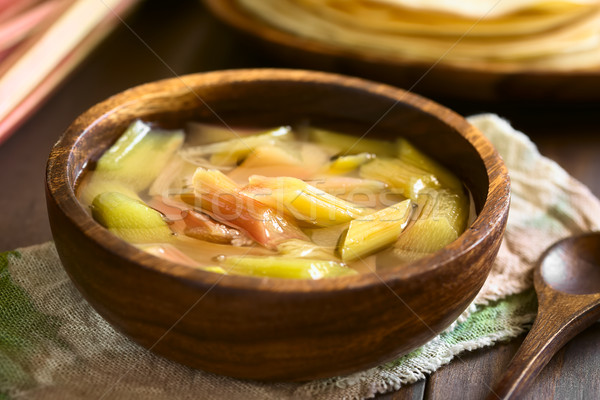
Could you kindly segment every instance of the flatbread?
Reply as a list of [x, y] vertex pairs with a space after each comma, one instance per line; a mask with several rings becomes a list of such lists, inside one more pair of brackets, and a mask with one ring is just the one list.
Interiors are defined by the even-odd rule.
[[[524, 66], [534, 69], [554, 69], [559, 70], [595, 68], [600, 65], [600, 3], [579, 1], [536, 1], [533, 9], [519, 9], [516, 13], [495, 19], [475, 20], [439, 12], [435, 13], [422, 12], [385, 4], [389, 0], [238, 0], [239, 4], [261, 19], [279, 29], [334, 46], [350, 53], [368, 54], [419, 62], [461, 65], [494, 64], [506, 70], [518, 69]], [[522, 3], [534, 4], [534, 0], [527, 0]]]
[[525, 10], [536, 12], [545, 12], [550, 11], [563, 10], [580, 5], [590, 5], [597, 4], [598, 0], [373, 0], [373, 1], [391, 6], [395, 8], [404, 8], [411, 9], [423, 12], [441, 12], [473, 19], [490, 18], [496, 18], [516, 13]]
[[585, 15], [589, 12], [590, 7], [577, 5], [559, 7], [543, 12], [527, 10], [498, 18], [487, 18], [479, 20], [475, 25], [474, 19], [440, 12], [426, 12], [394, 7], [388, 5], [380, 0], [296, 0], [299, 6], [314, 14], [338, 24], [377, 31], [407, 35], [440, 36], [460, 36], [469, 31], [469, 37], [483, 37], [514, 36], [537, 33], [553, 29], [570, 23]]

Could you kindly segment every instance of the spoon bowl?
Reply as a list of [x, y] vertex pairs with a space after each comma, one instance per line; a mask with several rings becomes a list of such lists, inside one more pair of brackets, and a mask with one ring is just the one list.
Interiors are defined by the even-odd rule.
[[542, 255], [534, 273], [534, 284], [538, 299], [538, 314], [530, 332], [508, 366], [507, 371], [501, 380], [488, 396], [488, 400], [520, 398], [526, 389], [556, 352], [573, 337], [600, 319], [600, 231], [566, 238], [553, 245]]
[[590, 233], [585, 235], [570, 237], [559, 242], [548, 250], [542, 260], [536, 274], [536, 290], [539, 285], [549, 286], [557, 291], [576, 295], [600, 293], [600, 233]]

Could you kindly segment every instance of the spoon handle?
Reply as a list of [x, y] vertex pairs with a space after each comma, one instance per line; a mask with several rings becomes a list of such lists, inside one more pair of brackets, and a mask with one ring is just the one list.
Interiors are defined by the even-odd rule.
[[486, 400], [511, 399], [520, 398], [525, 390], [559, 349], [577, 334], [593, 324], [598, 318], [598, 312], [585, 313], [591, 309], [585, 308], [569, 315], [565, 315], [564, 308], [554, 299], [547, 299], [544, 305], [540, 302], [539, 313], [529, 333], [508, 366], [507, 371], [501, 380], [489, 394]]

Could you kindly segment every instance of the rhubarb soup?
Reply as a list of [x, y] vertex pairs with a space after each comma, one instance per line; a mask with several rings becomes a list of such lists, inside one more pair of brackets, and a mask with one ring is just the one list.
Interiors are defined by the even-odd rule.
[[267, 129], [233, 129], [190, 122], [184, 130], [164, 130], [138, 119], [131, 124], [85, 176], [78, 189], [78, 197], [96, 221], [118, 237], [158, 257], [216, 273], [292, 279], [318, 279], [367, 272], [408, 263], [440, 249], [456, 239], [466, 229], [470, 212], [469, 195], [461, 181], [449, 171], [401, 137], [393, 140], [367, 139], [306, 125], [296, 128], [284, 126]]

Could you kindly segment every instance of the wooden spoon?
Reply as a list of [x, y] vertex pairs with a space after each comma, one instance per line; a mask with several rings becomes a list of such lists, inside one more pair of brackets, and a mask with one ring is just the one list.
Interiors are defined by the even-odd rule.
[[538, 314], [531, 330], [515, 355], [502, 379], [490, 393], [487, 400], [519, 398], [555, 353], [567, 342], [600, 318], [600, 231], [567, 238], [556, 243], [543, 254], [534, 273], [534, 284], [538, 299]]

